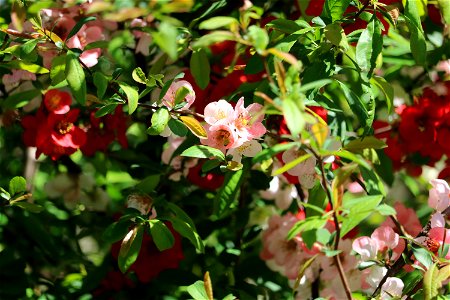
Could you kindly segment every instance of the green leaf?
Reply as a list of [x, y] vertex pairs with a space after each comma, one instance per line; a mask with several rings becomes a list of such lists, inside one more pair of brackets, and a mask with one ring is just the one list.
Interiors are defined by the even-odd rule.
[[385, 95], [388, 112], [390, 113], [392, 112], [394, 97], [394, 90], [391, 84], [386, 81], [383, 77], [375, 76], [373, 76], [370, 81], [373, 85], [377, 86], [382, 92]]
[[417, 246], [413, 246], [412, 249], [414, 256], [418, 262], [419, 261], [423, 266], [428, 269], [432, 266], [433, 262], [433, 259], [430, 253], [427, 249]]
[[137, 82], [143, 84], [147, 84], [147, 80], [148, 81], [144, 73], [140, 67], [138, 67], [134, 69], [132, 73], [132, 78]]
[[164, 201], [164, 206], [168, 208], [175, 214], [177, 218], [185, 222], [196, 231], [195, 225], [192, 219], [187, 215], [185, 211], [175, 204], [171, 202]]
[[270, 23], [266, 24], [266, 27], [275, 29], [276, 30], [280, 31], [287, 34], [291, 34], [297, 31], [302, 29], [302, 27], [295, 22], [294, 21], [281, 18], [273, 20]]
[[313, 245], [317, 240], [317, 234], [316, 236], [317, 230], [315, 229], [310, 229], [312, 230], [308, 230], [301, 232], [301, 236], [303, 241], [308, 249], [311, 249]]
[[417, 270], [413, 270], [412, 272], [408, 272], [406, 275], [401, 278], [403, 280], [404, 284], [404, 288], [402, 292], [405, 295], [410, 295], [411, 291], [415, 288], [420, 281], [422, 281], [423, 276], [421, 271]]
[[207, 139], [207, 133], [206, 131], [199, 121], [193, 117], [189, 116], [180, 116], [179, 118], [187, 127], [194, 135], [201, 139]]
[[152, 34], [154, 41], [163, 51], [167, 53], [172, 60], [176, 60], [178, 56], [177, 36], [178, 34], [177, 28], [170, 24], [166, 22], [162, 22], [159, 27], [157, 32], [153, 32]]
[[326, 0], [323, 9], [322, 14], [321, 16], [325, 18], [329, 19], [332, 21], [330, 23], [334, 22], [338, 20], [341, 20], [345, 11], [349, 5], [350, 4], [350, 0]]
[[39, 213], [44, 210], [44, 209], [45, 208], [40, 205], [32, 203], [20, 201], [19, 202], [15, 202], [10, 205], [15, 206], [16, 206], [21, 208], [32, 213]]
[[204, 246], [203, 242], [201, 238], [198, 234], [193, 226], [187, 222], [177, 217], [178, 218], [169, 218], [169, 220], [172, 224], [173, 228], [181, 235], [186, 238], [193, 244], [196, 249], [202, 253], [204, 253]]
[[95, 87], [96, 85], [97, 93], [97, 97], [100, 99], [102, 99], [107, 89], [109, 81], [107, 77], [103, 74], [100, 72], [95, 72], [93, 75], [93, 80]]
[[78, 60], [78, 56], [73, 52], [69, 50], [67, 53], [67, 58], [66, 65], [65, 69], [66, 79], [74, 97], [79, 104], [85, 105], [86, 99], [86, 89], [85, 74], [83, 68]]
[[438, 0], [438, 5], [442, 15], [445, 23], [448, 24], [450, 24], [450, 1], [446, 0]]
[[130, 230], [123, 240], [121, 246], [119, 253], [118, 260], [118, 265], [121, 272], [125, 273], [137, 259], [141, 247], [144, 231], [144, 226], [137, 226]]
[[322, 209], [326, 208], [327, 201], [326, 194], [323, 188], [319, 182], [318, 181], [310, 191], [309, 189], [308, 195], [309, 193], [308, 200], [308, 205], [312, 205], [307, 207], [306, 206], [305, 212], [306, 216], [310, 217], [311, 216], [319, 216], [323, 214], [319, 211], [310, 207], [315, 206]]
[[197, 50], [193, 52], [190, 61], [190, 69], [196, 83], [201, 89], [205, 89], [208, 85], [210, 81], [210, 64], [206, 52], [202, 49]]
[[347, 37], [341, 25], [340, 25], [336, 23], [332, 23], [332, 24], [327, 25], [325, 29], [325, 37], [334, 45], [340, 47], [344, 51], [348, 51], [349, 46], [348, 42]]
[[263, 53], [269, 43], [269, 37], [266, 31], [258, 26], [254, 25], [253, 25], [248, 28], [248, 38], [249, 40], [253, 45], [258, 53], [261, 54]]
[[65, 55], [59, 55], [61, 56], [57, 56], [52, 59], [50, 73], [50, 77], [52, 81], [52, 85], [56, 85], [65, 80], [66, 76], [65, 72], [67, 56]]
[[320, 216], [311, 216], [313, 217], [308, 217], [305, 219], [297, 222], [290, 230], [287, 236], [287, 239], [291, 239], [295, 237], [296, 235], [305, 231], [308, 231], [317, 229], [322, 228], [326, 225], [327, 221], [328, 221], [326, 217]]
[[413, 0], [407, 0], [405, 5], [405, 9], [404, 13], [406, 22], [410, 31], [410, 46], [412, 54], [417, 64], [422, 66], [426, 66], [426, 62], [427, 50], [425, 38], [421, 23], [419, 11], [421, 5], [421, 1]]
[[119, 104], [114, 103], [112, 104], [107, 104], [104, 106], [100, 108], [95, 113], [95, 117], [98, 118], [99, 118], [106, 115], [111, 113], [115, 110], [118, 105]]
[[256, 155], [252, 160], [252, 164], [260, 163], [273, 157], [277, 154], [281, 152], [285, 151], [291, 148], [296, 145], [298, 144], [296, 143], [285, 143], [281, 144], [278, 144], [271, 147], [263, 150]]
[[131, 227], [132, 221], [128, 219], [124, 220], [123, 219], [109, 225], [105, 230], [102, 236], [102, 239], [109, 243], [114, 243], [118, 241], [123, 239], [129, 231], [129, 230], [130, 225]]
[[169, 112], [166, 107], [161, 107], [153, 113], [151, 120], [152, 125], [148, 128], [147, 133], [150, 135], [159, 135], [165, 128], [170, 118], [170, 116]]
[[362, 177], [363, 177], [366, 189], [367, 190], [369, 195], [381, 195], [385, 196], [386, 194], [385, 188], [383, 183], [373, 168], [369, 169], [365, 168], [360, 169], [361, 173]]
[[140, 181], [136, 186], [136, 188], [148, 194], [152, 193], [158, 185], [158, 184], [160, 181], [160, 175], [149, 175]]
[[128, 112], [130, 115], [137, 109], [139, 96], [138, 91], [135, 87], [130, 86], [127, 84], [122, 82], [118, 82], [118, 83], [120, 87], [125, 93], [127, 97], [128, 101]]
[[204, 35], [192, 44], [193, 49], [205, 48], [213, 44], [221, 42], [228, 40], [232, 41], [236, 39], [235, 35], [230, 32], [226, 31], [214, 31], [214, 32]]
[[344, 148], [352, 152], [359, 152], [365, 149], [371, 148], [376, 149], [382, 149], [387, 147], [386, 143], [378, 139], [373, 136], [366, 136], [366, 137], [359, 139], [355, 139], [346, 144]]
[[49, 70], [39, 65], [24, 61], [20, 60], [14, 60], [12, 61], [7, 62], [9, 63], [0, 64], [0, 67], [5, 66], [11, 69], [17, 69], [26, 70], [32, 73], [39, 74], [44, 74], [49, 73]]
[[365, 104], [358, 95], [343, 83], [338, 81], [339, 85], [340, 86], [349, 105], [352, 110], [356, 115], [365, 131], [366, 132], [371, 128], [373, 117], [371, 118], [365, 105]]
[[33, 89], [27, 91], [15, 93], [11, 95], [10, 95], [3, 101], [2, 106], [5, 108], [19, 108], [24, 106], [28, 104], [30, 100], [41, 95], [41, 90], [37, 89]]
[[26, 55], [31, 53], [35, 48], [37, 44], [39, 41], [39, 39], [33, 39], [24, 43], [21, 48], [23, 53]]
[[396, 210], [392, 207], [386, 204], [382, 204], [376, 207], [376, 211], [380, 213], [381, 215], [386, 216], [396, 215]]
[[218, 17], [213, 17], [200, 23], [199, 25], [199, 29], [206, 30], [212, 30], [217, 29], [223, 27], [229, 28], [234, 25], [238, 25], [239, 21], [236, 19], [232, 17], [220, 16], [216, 16]]
[[303, 116], [303, 112], [300, 104], [291, 97], [287, 97], [282, 101], [283, 114], [286, 120], [287, 125], [292, 135], [295, 136], [299, 135], [303, 129], [305, 125], [305, 121]]
[[375, 14], [373, 14], [372, 18], [366, 27], [361, 34], [356, 47], [356, 61], [360, 68], [361, 68], [362, 72], [367, 73], [367, 77], [370, 78], [374, 69], [376, 66], [376, 61], [378, 57], [382, 50], [383, 43], [383, 39], [381, 33], [381, 26], [379, 21]]
[[66, 39], [66, 41], [70, 39], [72, 37], [77, 34], [77, 33], [81, 28], [83, 25], [90, 21], [92, 21], [96, 20], [96, 17], [92, 16], [87, 16], [89, 17], [85, 17], [79, 20], [69, 33]]
[[26, 183], [26, 179], [20, 176], [15, 176], [17, 177], [12, 178], [9, 183], [9, 192], [11, 196], [13, 196], [18, 193], [24, 192], [27, 190]]
[[344, 201], [343, 205], [344, 209], [349, 210], [347, 217], [343, 218], [343, 220], [340, 235], [341, 233], [341, 237], [345, 236], [347, 233], [363, 221], [367, 217], [371, 214], [381, 201], [384, 197], [381, 195], [375, 195], [373, 196], [367, 196], [355, 198]]
[[167, 249], [172, 248], [175, 242], [175, 239], [173, 235], [169, 229], [162, 221], [158, 220], [149, 220], [150, 227], [150, 231], [152, 236], [153, 241], [157, 247], [159, 251], [163, 251]]
[[223, 152], [215, 148], [207, 146], [201, 145], [196, 145], [187, 149], [180, 154], [180, 156], [192, 157], [199, 158], [216, 158], [225, 161], [225, 156]]
[[438, 285], [437, 280], [439, 269], [438, 271], [437, 264], [435, 263], [433, 264], [432, 264], [424, 275], [423, 282], [425, 296], [425, 300], [431, 300], [435, 298], [438, 294]]
[[226, 173], [223, 185], [217, 193], [214, 202], [214, 212], [216, 217], [220, 218], [228, 213], [231, 209], [233, 205], [236, 200], [238, 193], [239, 195], [240, 188], [244, 180], [245, 175], [247, 168], [245, 165], [243, 169], [234, 172], [230, 172]]
[[367, 169], [371, 169], [372, 167], [368, 162], [358, 155], [343, 149], [341, 150], [329, 153], [330, 155], [334, 155], [339, 156], [339, 157], [348, 159]]
[[170, 118], [169, 122], [168, 120], [168, 125], [171, 131], [176, 135], [182, 137], [186, 136], [189, 131], [182, 121], [177, 120], [179, 119]]
[[209, 299], [205, 289], [205, 286], [203, 281], [196, 281], [195, 283], [187, 287], [187, 291], [194, 300], [204, 300]]

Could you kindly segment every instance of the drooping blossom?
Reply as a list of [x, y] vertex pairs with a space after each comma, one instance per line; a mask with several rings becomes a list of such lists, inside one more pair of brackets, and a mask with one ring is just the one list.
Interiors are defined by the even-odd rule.
[[441, 212], [450, 206], [450, 188], [448, 184], [445, 180], [439, 179], [433, 179], [430, 181], [432, 188], [429, 192], [428, 205], [432, 208], [439, 212]]
[[[185, 105], [178, 109], [183, 110], [187, 110], [194, 103], [196, 96], [191, 84], [185, 80], [179, 80], [173, 82], [170, 86], [165, 94], [162, 99], [162, 104], [169, 109], [174, 109], [175, 106], [181, 103], [185, 102]], [[183, 99], [177, 99], [177, 93], [181, 93], [181, 89], [186, 89], [186, 93]], [[176, 101], [180, 101], [180, 103], [176, 103]]]
[[403, 281], [399, 278], [393, 277], [388, 277], [385, 282], [382, 286], [380, 295], [382, 300], [397, 299], [401, 297], [404, 286], [404, 285]]

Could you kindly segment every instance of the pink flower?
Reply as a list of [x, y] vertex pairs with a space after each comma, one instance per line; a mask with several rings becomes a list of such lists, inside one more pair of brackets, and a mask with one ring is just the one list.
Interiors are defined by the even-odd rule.
[[234, 125], [238, 132], [239, 137], [244, 140], [248, 140], [260, 137], [266, 133], [266, 129], [262, 123], [264, 116], [262, 112], [263, 106], [259, 104], [255, 103], [251, 104], [246, 108], [244, 108], [244, 99], [245, 98], [241, 97], [235, 107], [234, 116]]
[[[417, 236], [421, 232], [422, 228], [421, 224], [414, 210], [410, 208], [407, 208], [404, 204], [400, 202], [395, 202], [394, 207], [397, 213], [397, 218], [398, 222], [402, 225], [406, 232], [412, 236]], [[392, 227], [395, 231], [396, 226], [390, 218], [389, 218], [384, 221], [382, 225], [386, 225]]]
[[[343, 250], [339, 255], [344, 272], [347, 273], [351, 270], [355, 269], [357, 265], [357, 259], [353, 255], [349, 255], [352, 249], [352, 244], [351, 240], [347, 239], [341, 241], [339, 245], [339, 250]], [[336, 276], [338, 271], [333, 258], [329, 257], [324, 257], [321, 261], [322, 272], [321, 273], [321, 279], [325, 281], [331, 280]]]
[[[83, 25], [76, 35], [67, 40], [67, 45], [71, 48], [77, 48], [83, 50], [87, 44], [100, 40], [104, 39], [103, 32], [102, 28], [98, 26], [91, 26]], [[91, 67], [97, 64], [98, 58], [101, 54], [101, 49], [91, 49], [86, 51], [85, 51], [80, 55], [80, 59], [87, 67]]]
[[388, 249], [393, 249], [398, 245], [399, 241], [399, 235], [396, 233], [394, 231], [391, 227], [386, 226], [382, 226], [374, 230], [371, 236], [372, 239], [375, 239], [378, 245], [378, 251], [385, 251]]
[[217, 125], [213, 126], [205, 126], [207, 131], [208, 139], [200, 139], [201, 143], [208, 146], [213, 147], [222, 151], [225, 153], [226, 149], [229, 149], [233, 147], [238, 147], [238, 137], [236, 133], [230, 126], [226, 125]]
[[20, 81], [34, 80], [33, 81], [37, 80], [36, 79], [36, 75], [28, 71], [24, 70], [11, 70], [12, 74], [7, 74], [3, 75], [2, 80], [3, 85], [4, 83], [5, 89], [8, 92], [20, 85]]
[[242, 145], [228, 150], [227, 154], [232, 155], [233, 157], [233, 161], [240, 163], [243, 155], [247, 157], [253, 157], [262, 150], [262, 147], [260, 143], [259, 143], [255, 140], [249, 140], [251, 141], [244, 142]]
[[383, 300], [394, 299], [401, 298], [404, 285], [404, 284], [402, 280], [398, 278], [394, 277], [388, 277], [385, 283], [382, 285], [381, 290], [381, 299]]
[[440, 212], [441, 212], [450, 206], [450, 199], [449, 195], [450, 191], [450, 188], [445, 180], [439, 179], [434, 179], [429, 182], [433, 186], [429, 193], [428, 205], [433, 208]]
[[187, 103], [179, 110], [186, 110], [192, 105], [195, 100], [196, 96], [192, 86], [189, 82], [184, 80], [179, 80], [181, 81], [174, 81], [170, 86], [166, 93], [163, 97], [162, 100], [162, 104], [168, 108], [168, 109], [172, 109], [179, 103], [175, 103], [176, 99], [177, 92], [182, 88], [187, 88], [188, 92], [183, 100]]
[[227, 124], [231, 122], [234, 116], [234, 110], [231, 104], [224, 100], [220, 100], [218, 101], [209, 103], [204, 110], [205, 120], [208, 124], [212, 125]]
[[375, 259], [377, 255], [378, 249], [378, 245], [377, 240], [371, 238], [366, 236], [365, 236], [357, 238], [353, 242], [352, 247], [354, 251], [360, 255], [363, 261], [367, 261], [371, 259]]

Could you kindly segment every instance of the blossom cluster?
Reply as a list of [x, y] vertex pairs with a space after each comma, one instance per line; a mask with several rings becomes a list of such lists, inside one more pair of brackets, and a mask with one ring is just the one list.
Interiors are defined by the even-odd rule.
[[94, 111], [90, 113], [90, 122], [82, 127], [75, 125], [80, 115], [80, 109], [71, 109], [72, 96], [67, 92], [54, 89], [46, 92], [43, 100], [38, 110], [35, 115], [28, 115], [22, 118], [22, 125], [24, 129], [23, 136], [23, 140], [26, 146], [31, 147], [36, 147], [36, 159], [42, 154], [49, 156], [54, 160], [56, 160], [63, 156], [71, 155], [79, 149], [86, 155], [91, 156], [97, 151], [106, 151], [107, 147], [117, 138], [122, 146], [126, 148], [128, 144], [125, 134], [127, 126], [125, 117], [120, 106], [117, 107], [114, 115], [110, 115], [100, 118], [95, 118]]

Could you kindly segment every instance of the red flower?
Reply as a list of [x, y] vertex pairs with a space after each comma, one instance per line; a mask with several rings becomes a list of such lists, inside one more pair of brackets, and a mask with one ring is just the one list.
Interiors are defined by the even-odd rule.
[[[140, 282], [147, 283], [158, 276], [160, 272], [169, 269], [177, 269], [179, 266], [179, 262], [185, 258], [182, 251], [181, 237], [172, 227], [170, 223], [166, 223], [169, 229], [172, 233], [175, 239], [174, 247], [163, 251], [159, 251], [149, 235], [144, 233], [144, 235], [141, 247], [136, 262], [130, 267], [129, 271], [134, 271], [137, 277]], [[114, 243], [112, 247], [111, 251], [114, 258], [117, 260], [120, 248], [120, 243]]]
[[123, 148], [128, 148], [128, 142], [126, 138], [126, 133], [127, 125], [126, 123], [127, 119], [123, 113], [122, 107], [118, 106], [115, 110], [114, 115], [109, 114], [100, 118], [95, 118], [95, 111], [92, 111], [90, 115], [90, 123], [87, 127], [87, 142], [80, 148], [84, 155], [90, 156], [94, 155], [96, 151], [101, 151], [105, 152], [110, 144], [117, 138]]
[[203, 189], [210, 190], [215, 190], [222, 186], [224, 180], [224, 176], [220, 174], [216, 174], [210, 172], [206, 174], [202, 174], [202, 168], [203, 162], [189, 169], [187, 177], [188, 181], [194, 184]]
[[47, 92], [44, 97], [44, 104], [48, 111], [57, 114], [63, 114], [67, 113], [70, 109], [70, 104], [71, 106], [72, 100], [70, 94], [66, 92], [60, 91], [56, 89], [54, 89]]

